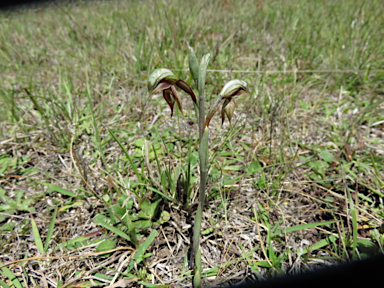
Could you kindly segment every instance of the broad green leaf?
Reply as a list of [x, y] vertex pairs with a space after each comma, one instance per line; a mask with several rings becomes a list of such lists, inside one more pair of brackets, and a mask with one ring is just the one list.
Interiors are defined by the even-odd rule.
[[9, 232], [13, 230], [15, 226], [15, 222], [10, 222], [6, 223], [0, 227], [0, 232]]
[[150, 220], [138, 220], [133, 223], [136, 228], [139, 229], [145, 229], [151, 227], [153, 222]]
[[[113, 224], [119, 223], [121, 218], [122, 220], [123, 218], [126, 214], [127, 213], [127, 209], [121, 208], [120, 205], [116, 204], [109, 207], [110, 215], [110, 219]], [[120, 219], [118, 218], [119, 216], [120, 218]]]
[[111, 250], [115, 248], [116, 246], [116, 241], [111, 240], [109, 239], [105, 239], [105, 240], [101, 242], [98, 246], [96, 250], [96, 252], [99, 252]]
[[325, 161], [329, 163], [336, 162], [336, 160], [334, 156], [329, 152], [326, 150], [322, 150], [320, 154], [321, 158]]

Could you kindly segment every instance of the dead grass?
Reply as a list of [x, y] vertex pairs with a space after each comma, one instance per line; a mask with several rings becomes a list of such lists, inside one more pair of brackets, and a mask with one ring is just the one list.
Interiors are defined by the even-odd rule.
[[[209, 175], [207, 204], [203, 216], [202, 252], [204, 287], [226, 285], [249, 279], [260, 279], [383, 252], [382, 246], [384, 130], [383, 118], [384, 104], [382, 99], [383, 73], [369, 71], [383, 67], [383, 33], [377, 18], [384, 6], [377, 0], [360, 6], [352, 1], [345, 4], [340, 1], [322, 4], [294, 1], [277, 6], [276, 1], [198, 3], [193, 8], [189, 2], [179, 4], [172, 1], [144, 6], [134, 1], [122, 2], [117, 1], [54, 7], [0, 15], [1, 37], [0, 98], [1, 104], [0, 177], [1, 261], [4, 265], [26, 257], [45, 257], [76, 256], [57, 259], [37, 259], [12, 264], [0, 271], [0, 280], [10, 287], [125, 287], [160, 285], [191, 286], [191, 272], [188, 267], [188, 253], [198, 188], [198, 168], [192, 166], [191, 196], [185, 209], [177, 199], [175, 185], [179, 174], [186, 171], [188, 151], [196, 149], [197, 129], [191, 104], [183, 97], [184, 116], [169, 118], [170, 112], [160, 96], [147, 99], [146, 77], [153, 68], [164, 67], [174, 69], [186, 81], [191, 82], [187, 72], [178, 70], [187, 67], [187, 40], [199, 52], [210, 51], [214, 57], [210, 68], [227, 72], [212, 71], [207, 76], [207, 94], [217, 95], [225, 81], [235, 77], [247, 80], [253, 91], [237, 100], [234, 125], [221, 127], [218, 115], [211, 123], [211, 166]], [[158, 233], [146, 252], [151, 254], [125, 274], [136, 251], [120, 250], [101, 255], [80, 256], [95, 253], [101, 240], [116, 240], [116, 247], [134, 247], [132, 243], [95, 223], [93, 219], [98, 213], [111, 218], [109, 210], [124, 194], [134, 199], [132, 214], [139, 213], [142, 199], [153, 201], [160, 195], [152, 189], [165, 193], [172, 201], [162, 199], [159, 210], [168, 212], [171, 218], [165, 223], [138, 230], [139, 242], [143, 243], [154, 229]], [[55, 206], [59, 209], [47, 252], [40, 254], [31, 227], [32, 214], [44, 243]], [[283, 73], [287, 70], [358, 69], [365, 72], [347, 73]], [[129, 153], [143, 178], [141, 182], [122, 150], [106, 129], [112, 129]], [[261, 74], [260, 70], [280, 71], [280, 74]], [[66, 191], [49, 188], [48, 184], [56, 185]], [[82, 236], [86, 237], [74, 243], [67, 242]], [[256, 73], [228, 72], [235, 69]], [[125, 232], [123, 224], [114, 225]], [[316, 227], [315, 222], [327, 222]], [[353, 222], [354, 210], [358, 221]], [[147, 157], [144, 141], [148, 143]]]

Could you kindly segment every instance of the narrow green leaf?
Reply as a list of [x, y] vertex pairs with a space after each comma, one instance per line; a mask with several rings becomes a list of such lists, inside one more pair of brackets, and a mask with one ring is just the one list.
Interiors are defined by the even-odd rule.
[[307, 248], [303, 249], [302, 249], [299, 251], [301, 255], [308, 253], [308, 251], [313, 251], [321, 248], [329, 244], [330, 243], [335, 241], [338, 237], [336, 235], [332, 235], [328, 237], [327, 238], [322, 240]]
[[130, 237], [125, 233], [119, 229], [110, 224], [105, 221], [105, 217], [103, 215], [99, 214], [95, 216], [94, 221], [97, 224], [107, 229], [125, 239], [129, 241], [131, 241]]
[[138, 249], [140, 245], [139, 246], [139, 241], [138, 241], [136, 232], [135, 227], [131, 219], [129, 214], [127, 212], [124, 218], [122, 218], [122, 219], [124, 223], [128, 228], [128, 232], [131, 239], [130, 240], [134, 245], [136, 249]]
[[246, 260], [247, 261], [249, 266], [250, 266], [252, 270], [257, 272], [259, 271], [258, 267], [257, 262], [252, 261], [249, 259], [249, 255], [253, 254], [251, 253], [247, 254], [245, 250], [241, 244], [239, 243], [240, 248], [244, 256], [244, 260], [245, 258]]
[[291, 232], [301, 230], [307, 229], [319, 226], [332, 224], [338, 222], [335, 220], [331, 221], [330, 221], [311, 223], [298, 225], [286, 228], [272, 233], [271, 236], [272, 237], [282, 234]]
[[34, 96], [28, 94], [28, 96], [33, 103], [36, 109], [36, 111], [37, 109], [39, 113], [43, 116], [45, 115], [45, 111], [44, 110], [38, 103], [35, 99]]
[[83, 202], [78, 201], [76, 202], [72, 202], [71, 204], [62, 206], [60, 209], [57, 210], [60, 212], [64, 212], [71, 208], [72, 208], [76, 206], [82, 206], [83, 204]]
[[34, 240], [40, 254], [43, 255], [44, 253], [44, 249], [42, 241], [39, 233], [38, 228], [34, 219], [32, 215], [31, 216], [31, 221], [32, 229]]
[[62, 243], [55, 247], [54, 250], [56, 250], [62, 247], [66, 247], [70, 249], [78, 243], [82, 242], [86, 240], [87, 240], [93, 236], [94, 236], [94, 233], [90, 233], [92, 234], [88, 236], [81, 236], [70, 240]]
[[142, 281], [138, 281], [136, 282], [147, 287], [152, 288], [165, 288], [173, 286], [175, 284], [159, 285], [158, 285]]
[[158, 234], [157, 230], [153, 230], [149, 236], [147, 238], [144, 243], [140, 245], [140, 247], [136, 252], [129, 264], [125, 273], [129, 273], [133, 268], [135, 263], [140, 263], [144, 258], [145, 253], [157, 235]]
[[[16, 288], [22, 288], [22, 286], [21, 284], [14, 274], [6, 267], [5, 267], [1, 269], [4, 273], [13, 284]], [[5, 287], [11, 287], [9, 286], [3, 282], [1, 282], [5, 284], [4, 288]], [[4, 264], [0, 262], [0, 265], [2, 265]]]
[[56, 206], [54, 210], [50, 224], [48, 230], [47, 234], [46, 239], [44, 250], [45, 254], [47, 252], [51, 238], [52, 237], [55, 224], [56, 217], [57, 215], [58, 207]]
[[169, 201], [172, 202], [175, 200], [173, 199], [160, 191], [150, 186], [146, 186], [147, 189], [152, 191], [158, 194]]
[[38, 182], [41, 184], [47, 187], [53, 192], [58, 192], [64, 195], [66, 195], [71, 197], [75, 197], [78, 196], [74, 193], [70, 191], [60, 187], [53, 184], [41, 182]]
[[132, 167], [139, 182], [139, 183], [143, 183], [142, 178], [138, 170], [136, 165], [133, 161], [128, 152], [124, 146], [119, 140], [116, 136], [111, 130], [107, 128], [107, 131], [111, 134], [114, 139], [118, 144], [123, 151], [125, 155], [130, 163]]
[[[10, 288], [10, 286], [9, 286], [4, 282], [1, 280], [0, 281], [0, 286], [4, 288]], [[1, 266], [1, 262], [0, 264]]]

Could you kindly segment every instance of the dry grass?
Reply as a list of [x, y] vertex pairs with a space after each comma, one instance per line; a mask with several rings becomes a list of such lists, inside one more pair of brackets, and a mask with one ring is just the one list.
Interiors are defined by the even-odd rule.
[[[192, 86], [187, 70], [188, 41], [199, 52], [211, 51], [213, 59], [207, 79], [207, 94], [215, 96], [231, 77], [247, 80], [253, 91], [238, 100], [233, 124], [221, 127], [218, 115], [211, 122], [210, 163], [207, 204], [203, 216], [202, 254], [204, 285], [208, 287], [290, 273], [383, 252], [382, 220], [383, 214], [384, 174], [383, 71], [383, 33], [380, 20], [384, 7], [381, 2], [328, 1], [221, 1], [190, 3], [148, 1], [147, 6], [135, 0], [70, 4], [0, 14], [0, 136], [0, 194], [1, 264], [29, 257], [75, 257], [33, 260], [15, 263], [1, 269], [0, 278], [4, 287], [83, 287], [136, 287], [158, 285], [191, 286], [191, 272], [188, 267], [188, 251], [198, 192], [197, 143], [198, 134], [191, 103], [183, 97], [184, 114], [169, 119], [170, 112], [161, 96], [147, 97], [146, 79], [151, 70], [160, 67], [172, 69]], [[127, 227], [116, 220], [110, 209], [126, 196], [134, 201], [128, 213], [133, 217], [144, 211], [142, 201], [162, 199], [149, 227], [137, 228], [138, 241], [142, 246], [154, 230], [158, 232], [145, 253], [150, 253], [144, 261], [131, 261], [137, 251], [133, 243], [93, 219], [102, 214], [114, 227], [128, 235]], [[186, 173], [188, 162], [191, 166], [190, 198], [184, 206], [177, 197], [176, 183], [180, 174]], [[47, 250], [41, 254], [31, 224], [32, 214], [43, 242], [48, 238]], [[98, 255], [100, 241], [112, 240], [114, 252]], [[352, 70], [360, 72], [301, 73], [296, 70]], [[161, 211], [168, 211], [170, 218], [165, 223], [157, 224]], [[131, 158], [133, 164], [107, 129], [112, 130]], [[55, 206], [59, 210], [49, 237], [50, 224]], [[135, 250], [117, 250], [122, 247], [129, 247]], [[266, 70], [280, 73], [257, 73]]]

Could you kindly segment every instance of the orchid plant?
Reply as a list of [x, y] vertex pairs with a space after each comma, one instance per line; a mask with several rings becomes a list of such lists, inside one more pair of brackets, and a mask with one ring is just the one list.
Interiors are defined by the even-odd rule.
[[189, 47], [190, 51], [189, 56], [189, 69], [198, 91], [199, 98], [197, 99], [192, 89], [187, 83], [175, 76], [173, 72], [168, 69], [160, 68], [153, 71], [149, 77], [148, 82], [148, 87], [150, 95], [157, 93], [162, 91], [163, 95], [171, 110], [171, 118], [173, 114], [175, 103], [182, 114], [182, 108], [181, 101], [176, 88], [177, 87], [189, 94], [194, 104], [196, 115], [199, 125], [199, 160], [200, 174], [199, 201], [193, 229], [193, 237], [192, 254], [194, 258], [194, 269], [193, 288], [201, 287], [201, 274], [202, 273], [200, 240], [202, 217], [202, 213], [204, 205], [208, 167], [208, 151], [209, 125], [212, 118], [217, 111], [221, 112], [222, 125], [227, 117], [230, 123], [236, 106], [234, 97], [239, 96], [248, 92], [248, 86], [245, 81], [236, 79], [232, 80], [225, 84], [223, 88], [211, 105], [205, 117], [205, 82], [207, 69], [211, 55], [207, 52], [202, 58], [199, 64], [196, 56], [192, 47]]

